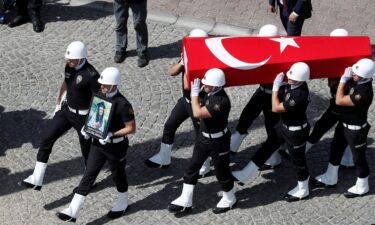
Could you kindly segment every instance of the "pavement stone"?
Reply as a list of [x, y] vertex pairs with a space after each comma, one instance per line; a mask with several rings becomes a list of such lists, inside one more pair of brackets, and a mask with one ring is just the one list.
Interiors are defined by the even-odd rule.
[[[158, 151], [164, 123], [180, 95], [180, 78], [166, 76], [166, 72], [170, 64], [178, 60], [181, 50], [181, 37], [189, 31], [189, 27], [177, 26], [177, 22], [150, 20], [148, 24], [150, 33], [150, 65], [141, 69], [136, 66], [135, 35], [129, 20], [129, 57], [121, 64], [113, 64], [115, 22], [111, 11], [98, 8], [88, 1], [84, 4], [50, 0], [43, 9], [42, 16], [46, 24], [46, 30], [39, 34], [32, 31], [32, 25], [28, 24], [12, 29], [0, 25], [0, 51], [0, 185], [0, 224], [19, 225], [62, 224], [54, 214], [68, 205], [72, 197], [72, 190], [78, 184], [84, 169], [76, 133], [72, 130], [57, 141], [51, 155], [42, 190], [38, 192], [21, 188], [16, 184], [32, 173], [39, 143], [53, 111], [58, 90], [63, 78], [64, 54], [67, 45], [74, 40], [81, 40], [88, 44], [90, 62], [100, 71], [109, 66], [118, 66], [123, 74], [121, 91], [132, 103], [136, 113], [137, 133], [130, 137], [131, 146], [128, 152], [127, 167], [129, 186], [130, 209], [126, 215], [116, 220], [108, 220], [105, 216], [117, 195], [107, 168], [102, 171], [97, 179], [98, 187], [88, 196], [82, 209], [78, 224], [357, 224], [375, 224], [374, 187], [365, 197], [347, 200], [342, 194], [356, 181], [356, 170], [340, 169], [339, 183], [335, 188], [326, 190], [313, 189], [309, 200], [289, 204], [282, 200], [283, 195], [296, 184], [291, 162], [285, 161], [275, 170], [261, 172], [251, 184], [237, 188], [238, 208], [219, 216], [212, 213], [210, 209], [217, 204], [219, 187], [214, 176], [200, 179], [194, 194], [194, 208], [192, 214], [182, 218], [177, 218], [166, 210], [167, 205], [181, 193], [182, 177], [192, 152], [194, 141], [194, 132], [190, 121], [184, 122], [177, 132], [172, 161], [169, 169], [156, 170], [147, 168], [142, 162]], [[149, 0], [149, 7], [159, 2], [159, 7], [170, 6], [167, 11], [175, 15], [199, 18], [198, 14], [194, 15], [182, 14], [182, 8], [196, 3], [198, 9], [212, 5], [212, 11], [225, 12], [213, 3], [236, 10], [246, 9], [248, 16], [257, 14], [253, 11], [264, 6], [258, 1], [238, 1], [241, 7], [227, 1], [185, 1], [171, 0], [159, 1]], [[261, 115], [254, 123], [238, 154], [232, 157], [232, 170], [242, 168], [249, 160], [266, 136]], [[308, 113], [310, 123], [314, 124], [328, 105], [329, 91], [324, 80], [309, 81], [311, 100]], [[307, 155], [311, 178], [323, 172], [327, 164], [329, 147], [334, 132], [330, 131], [323, 138]], [[232, 103], [229, 128], [233, 131], [242, 109], [257, 86], [226, 88]], [[374, 132], [370, 131], [368, 155], [371, 173], [375, 171]], [[317, 7], [338, 7], [338, 12], [346, 12], [347, 8], [340, 8], [329, 1], [316, 1]], [[368, 1], [358, 1], [352, 11], [357, 12], [358, 8], [365, 10], [373, 6]], [[369, 123], [375, 119], [374, 104], [369, 111]], [[228, 22], [224, 20], [216, 22], [240, 27], [240, 23], [230, 23], [228, 15]], [[357, 29], [358, 34], [371, 25], [366, 25]], [[370, 176], [370, 187], [375, 185], [374, 176]], [[351, 13], [354, 22], [362, 17]], [[109, 9], [108, 3], [101, 3], [103, 8]], [[247, 29], [259, 27], [246, 25]], [[260, 23], [261, 19], [253, 18]]]

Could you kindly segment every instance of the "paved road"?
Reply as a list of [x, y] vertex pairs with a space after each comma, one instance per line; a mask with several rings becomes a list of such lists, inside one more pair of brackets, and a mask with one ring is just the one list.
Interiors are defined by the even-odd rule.
[[[131, 206], [129, 212], [119, 219], [110, 222], [105, 216], [117, 195], [106, 168], [98, 178], [98, 186], [86, 200], [77, 224], [265, 224], [375, 224], [374, 188], [362, 198], [348, 200], [341, 194], [354, 183], [356, 175], [354, 170], [340, 169], [338, 187], [327, 190], [312, 190], [310, 200], [294, 203], [283, 202], [282, 197], [295, 183], [291, 162], [285, 161], [278, 169], [260, 173], [252, 184], [237, 189], [238, 208], [220, 216], [214, 215], [210, 209], [215, 206], [219, 199], [216, 194], [219, 190], [215, 177], [204, 178], [198, 183], [194, 197], [193, 214], [183, 218], [176, 218], [165, 209], [168, 203], [177, 197], [181, 191], [183, 171], [191, 154], [194, 137], [191, 121], [186, 121], [177, 133], [171, 168], [163, 170], [155, 170], [144, 167], [143, 161], [157, 152], [164, 123], [169, 113], [180, 95], [180, 79], [166, 76], [166, 70], [171, 63], [176, 61], [180, 53], [181, 37], [189, 31], [187, 27], [149, 20], [151, 64], [143, 69], [136, 67], [134, 31], [130, 28], [129, 56], [125, 62], [118, 65], [123, 73], [123, 85], [120, 89], [134, 105], [138, 125], [137, 133], [130, 137], [131, 147], [129, 151], [127, 168]], [[57, 142], [50, 159], [43, 188], [40, 192], [21, 189], [16, 183], [29, 175], [32, 171], [41, 136], [51, 117], [58, 88], [63, 78], [65, 48], [72, 40], [82, 40], [89, 45], [89, 60], [101, 71], [108, 66], [113, 66], [114, 33], [114, 19], [111, 13], [104, 10], [98, 11], [82, 6], [70, 7], [59, 2], [45, 6], [43, 18], [47, 22], [46, 31], [40, 34], [34, 33], [30, 24], [13, 29], [0, 25], [0, 122], [0, 224], [12, 225], [25, 224], [62, 224], [53, 214], [70, 204], [72, 190], [81, 178], [83, 167], [76, 135], [72, 130]], [[239, 153], [233, 157], [232, 169], [243, 167], [265, 138], [262, 115], [252, 126], [251, 133], [242, 146]], [[329, 93], [324, 80], [308, 82], [311, 90], [311, 104], [309, 108], [309, 120], [313, 124], [327, 106]], [[307, 155], [312, 178], [323, 171], [327, 163], [331, 131]], [[233, 130], [243, 107], [257, 86], [228, 88], [228, 93], [232, 101], [229, 129]], [[372, 174], [375, 170], [374, 133], [370, 131], [368, 157]], [[369, 121], [375, 121], [374, 105], [370, 109]], [[374, 176], [370, 178], [370, 185], [374, 187], [375, 181]]]

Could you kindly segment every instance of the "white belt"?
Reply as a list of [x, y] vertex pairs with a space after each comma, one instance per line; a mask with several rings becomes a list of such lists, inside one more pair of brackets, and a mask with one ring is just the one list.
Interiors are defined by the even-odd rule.
[[75, 113], [81, 115], [87, 115], [89, 111], [88, 109], [84, 110], [79, 110], [72, 108], [68, 106], [69, 111], [72, 111], [70, 112]]
[[216, 133], [210, 133], [202, 132], [202, 135], [207, 138], [211, 138], [214, 139], [219, 138], [226, 134], [228, 130], [226, 127], [224, 130]]
[[125, 140], [126, 137], [122, 136], [123, 137], [112, 138], [110, 143], [114, 143], [115, 144], [120, 142], [124, 140]]
[[188, 98], [184, 97], [185, 101], [188, 103], [190, 103], [190, 100]]
[[300, 126], [288, 126], [284, 124], [283, 125], [284, 127], [291, 131], [295, 131], [302, 130], [302, 129], [307, 127], [308, 124], [306, 123]]
[[359, 130], [366, 127], [367, 125], [367, 123], [364, 124], [360, 126], [361, 125], [351, 125], [344, 123], [343, 122], [343, 126], [351, 130]]
[[259, 86], [260, 90], [264, 92], [264, 93], [271, 94], [272, 94], [272, 90], [271, 89], [267, 89], [261, 86]]

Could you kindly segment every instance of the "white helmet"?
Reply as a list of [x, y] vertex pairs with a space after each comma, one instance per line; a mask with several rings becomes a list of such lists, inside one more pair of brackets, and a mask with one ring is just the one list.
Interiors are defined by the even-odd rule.
[[333, 30], [330, 34], [330, 36], [349, 36], [349, 34], [347, 30], [340, 28]]
[[110, 85], [120, 85], [121, 83], [121, 75], [120, 70], [114, 67], [107, 67], [109, 68], [105, 68], [101, 74], [99, 80], [98, 78], [98, 82], [101, 84]]
[[194, 29], [190, 31], [189, 36], [190, 37], [208, 37], [208, 36], [207, 32], [201, 29]]
[[286, 74], [289, 79], [297, 81], [305, 81], [309, 80], [310, 75], [310, 71], [309, 67], [306, 63], [302, 62], [296, 62], [298, 63], [294, 63]]
[[88, 52], [87, 54], [87, 49], [84, 43], [83, 43], [79, 41], [75, 41], [71, 43], [70, 43], [66, 50], [65, 57], [67, 59], [80, 59], [87, 58]]
[[266, 24], [268, 25], [265, 25], [260, 28], [258, 36], [269, 37], [276, 36], [280, 36], [278, 29], [275, 25], [270, 24]]
[[213, 86], [215, 87], [219, 87], [224, 86], [226, 82], [225, 80], [225, 76], [224, 72], [220, 69], [216, 68], [211, 68], [213, 69], [209, 69], [205, 74], [204, 78], [202, 79], [202, 83], [205, 85]]
[[357, 75], [363, 78], [371, 78], [375, 71], [375, 64], [373, 60], [366, 58], [362, 58], [364, 59], [361, 59], [356, 63], [352, 66], [352, 71]]

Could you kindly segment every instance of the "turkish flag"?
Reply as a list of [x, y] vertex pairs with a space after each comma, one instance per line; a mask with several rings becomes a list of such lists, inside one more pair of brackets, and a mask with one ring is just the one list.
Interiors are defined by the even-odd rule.
[[264, 83], [273, 83], [276, 74], [282, 72], [286, 73], [292, 65], [297, 62], [304, 62], [308, 64], [310, 68], [310, 79], [333, 77], [338, 77], [342, 75], [346, 67], [351, 66], [361, 58], [372, 58], [372, 52], [370, 38], [361, 36], [339, 37], [302, 36], [304, 37], [217, 37], [201, 38], [183, 37], [183, 54], [186, 74], [189, 82], [195, 78], [202, 78], [207, 70], [213, 68], [219, 68], [223, 70], [226, 76], [226, 86], [234, 86]]

